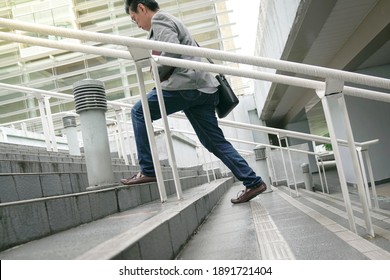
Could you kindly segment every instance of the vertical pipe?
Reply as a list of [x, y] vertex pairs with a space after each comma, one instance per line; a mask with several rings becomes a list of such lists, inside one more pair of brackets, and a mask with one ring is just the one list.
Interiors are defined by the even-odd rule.
[[79, 156], [81, 155], [80, 150], [77, 132], [76, 125], [76, 117], [74, 116], [66, 116], [64, 117], [63, 118], [63, 123], [67, 139], [68, 146], [70, 155]]
[[107, 103], [103, 82], [88, 79], [77, 82], [73, 86], [73, 90], [75, 98], [75, 105], [76, 111], [80, 116], [80, 120], [84, 149], [85, 158], [89, 185], [89, 189], [102, 188], [114, 185], [114, 176], [112, 167], [112, 163], [109, 145], [107, 127], [105, 113], [107, 110]]

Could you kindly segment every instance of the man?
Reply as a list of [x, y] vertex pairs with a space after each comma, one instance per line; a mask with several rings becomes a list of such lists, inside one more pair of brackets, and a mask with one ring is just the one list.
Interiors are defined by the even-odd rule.
[[[222, 131], [219, 127], [215, 113], [215, 107], [218, 102], [218, 82], [211, 74], [203, 71], [159, 65], [158, 68], [167, 114], [171, 114], [183, 110], [195, 131], [201, 143], [211, 152], [221, 160], [246, 187], [238, 197], [230, 200], [234, 204], [246, 202], [265, 191], [267, 187], [260, 177], [250, 168], [248, 164], [229, 142], [225, 138]], [[152, 40], [193, 46], [197, 45], [187, 29], [180, 20], [165, 12], [160, 10], [159, 5], [155, 0], [125, 0], [125, 12], [130, 15], [132, 21], [141, 28], [149, 32], [149, 39]], [[124, 185], [132, 185], [156, 181], [155, 173], [141, 104], [139, 100], [134, 106], [131, 112], [138, 157], [141, 171], [137, 174], [130, 178], [120, 180]], [[156, 91], [154, 88], [147, 96], [152, 120], [161, 118]], [[163, 52], [159, 55], [194, 61], [201, 61], [198, 57]]]

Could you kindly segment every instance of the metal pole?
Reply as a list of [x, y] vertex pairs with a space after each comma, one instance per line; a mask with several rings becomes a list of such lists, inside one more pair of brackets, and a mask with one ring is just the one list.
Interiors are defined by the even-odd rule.
[[351, 203], [349, 195], [343, 166], [339, 147], [337, 141], [336, 135], [329, 106], [328, 99], [330, 97], [326, 96], [336, 92], [341, 92], [343, 87], [343, 83], [338, 83], [335, 80], [335, 85], [333, 85], [332, 81], [326, 81], [326, 90], [322, 92], [323, 91], [317, 91], [317, 95], [320, 97], [323, 107], [325, 117], [327, 124], [332, 145], [336, 162], [337, 167], [337, 171], [339, 176], [341, 188], [344, 200], [349, 223], [350, 228], [353, 232], [357, 233], [357, 231], [354, 217]]
[[[324, 176], [324, 180], [327, 191], [327, 193], [329, 193], [329, 189], [327, 180], [325, 166], [322, 158], [320, 158], [321, 164], [321, 168]], [[325, 191], [323, 187], [322, 188], [324, 194], [325, 192]]]
[[52, 151], [52, 147], [50, 139], [50, 134], [47, 122], [45, 109], [44, 104], [44, 97], [38, 97], [38, 103], [40, 114], [44, 135], [46, 146], [47, 151]]
[[370, 194], [369, 190], [367, 177], [364, 163], [362, 154], [361, 147], [357, 147], [357, 153], [361, 171], [362, 173], [363, 180], [365, 193], [366, 193], [367, 200], [369, 209], [372, 209], [372, 205], [371, 201]]
[[63, 118], [63, 122], [64, 128], [66, 132], [67, 141], [70, 155], [79, 156], [81, 155], [77, 133], [76, 124], [76, 117], [74, 116], [66, 116], [64, 117]]
[[267, 161], [271, 162], [270, 163], [271, 168], [273, 176], [273, 178], [271, 178], [271, 181], [270, 179], [272, 186], [274, 181], [275, 183], [276, 181], [276, 185], [277, 183], [276, 174], [273, 161], [272, 158], [272, 151], [270, 147], [267, 147], [267, 150], [269, 157], [267, 157]]
[[291, 153], [287, 139], [287, 137], [284, 138], [286, 145], [287, 149], [290, 162], [290, 166], [292, 173], [294, 184], [297, 197], [298, 195], [299, 197], [298, 189], [297, 187], [295, 173], [293, 167], [293, 163], [291, 155]]
[[[316, 154], [315, 155], [316, 165], [317, 165], [320, 181], [323, 192], [324, 194], [324, 188], [322, 176], [320, 165], [318, 161], [319, 161], [320, 157]], [[314, 149], [316, 146], [315, 141], [312, 141]]]
[[52, 116], [51, 110], [50, 103], [49, 101], [51, 97], [49, 96], [45, 96], [44, 98], [46, 113], [47, 123], [49, 131], [49, 136], [51, 141], [52, 149], [52, 150], [56, 152], [58, 151], [55, 134]]
[[169, 160], [173, 174], [176, 190], [178, 200], [182, 199], [182, 191], [180, 179], [178, 172], [176, 158], [174, 152], [172, 141], [171, 131], [170, 130], [166, 112], [165, 102], [163, 96], [160, 79], [159, 77], [158, 68], [156, 62], [150, 57], [150, 61], [152, 68], [153, 74], [155, 81], [157, 95], [160, 109], [161, 117], [163, 124], [165, 133], [165, 137], [168, 153]]
[[214, 180], [214, 181], [218, 179], [217, 178], [215, 172], [214, 165], [212, 159], [212, 154], [209, 152], [207, 152], [209, 158], [210, 164], [210, 168], [211, 168]]
[[116, 117], [117, 121], [118, 132], [119, 144], [122, 156], [122, 157], [125, 161], [125, 165], [129, 165], [129, 163], [125, 147], [124, 142], [124, 137], [123, 128], [122, 124], [123, 122], [119, 113], [119, 110], [115, 110]]
[[208, 165], [205, 154], [204, 149], [202, 146], [200, 148], [203, 156], [205, 168], [206, 170], [206, 174], [208, 181], [208, 183], [210, 183], [209, 170], [207, 166]]
[[141, 99], [144, 117], [148, 136], [148, 140], [150, 145], [152, 157], [156, 175], [157, 183], [160, 195], [161, 202], [165, 202], [167, 200], [167, 196], [163, 178], [161, 167], [158, 155], [157, 145], [154, 136], [154, 131], [151, 120], [150, 111], [145, 88], [143, 75], [142, 70], [142, 60], [140, 63], [136, 62], [136, 71], [138, 83]]
[[344, 115], [345, 127], [347, 135], [347, 140], [349, 144], [348, 146], [352, 160], [353, 167], [355, 172], [360, 199], [362, 206], [363, 212], [367, 233], [373, 237], [376, 236], [375, 235], [372, 223], [370, 210], [368, 204], [368, 199], [365, 194], [363, 181], [361, 169], [360, 169], [358, 157], [356, 151], [356, 147], [352, 130], [349, 118], [345, 101], [344, 97], [341, 93], [337, 96], [343, 115]]
[[371, 163], [368, 149], [364, 149], [363, 151], [365, 155], [367, 164], [367, 168], [368, 168], [371, 185], [372, 190], [374, 199], [374, 202], [375, 208], [379, 209], [379, 205], [375, 182], [373, 174], [372, 167]]
[[286, 174], [286, 183], [289, 190], [290, 197], [292, 195], [291, 192], [290, 184], [289, 183], [289, 179], [287, 171], [286, 164], [284, 156], [282, 147], [280, 137], [278, 133], [277, 136], [280, 149], [283, 165], [285, 174]]
[[127, 129], [127, 122], [126, 113], [126, 109], [122, 107], [122, 120], [123, 120], [126, 133], [127, 138], [128, 140], [129, 150], [131, 162], [132, 165], [135, 165], [136, 163], [132, 147], [132, 143], [129, 129]]

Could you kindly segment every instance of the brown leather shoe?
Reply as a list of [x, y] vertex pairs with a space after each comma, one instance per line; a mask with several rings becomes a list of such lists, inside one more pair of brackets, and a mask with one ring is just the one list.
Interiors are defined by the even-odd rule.
[[266, 184], [264, 182], [254, 188], [247, 188], [240, 193], [236, 199], [231, 199], [231, 201], [233, 204], [237, 204], [247, 202], [249, 201], [266, 190], [267, 188]]
[[157, 182], [156, 177], [150, 177], [145, 175], [141, 172], [139, 172], [139, 173], [129, 178], [120, 180], [122, 184], [127, 185], [134, 185], [146, 183], [153, 182]]

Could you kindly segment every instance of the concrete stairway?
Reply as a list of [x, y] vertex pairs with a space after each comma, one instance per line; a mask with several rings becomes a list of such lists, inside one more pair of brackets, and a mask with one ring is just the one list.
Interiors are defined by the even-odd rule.
[[[162, 204], [156, 200], [152, 202], [143, 204], [129, 210], [117, 212], [115, 201], [106, 196], [105, 203], [105, 209], [111, 209], [112, 214], [97, 220], [78, 226], [11, 248], [0, 253], [0, 259], [129, 259], [173, 259], [210, 212], [223, 194], [232, 183], [232, 178], [226, 178], [190, 188], [183, 192], [185, 199], [178, 201], [175, 196], [171, 196], [168, 201]], [[129, 204], [134, 199], [134, 194], [138, 191], [144, 191], [148, 189], [147, 184], [127, 189], [121, 189], [117, 197], [119, 204]]]
[[[27, 175], [39, 178], [41, 193], [35, 197], [20, 200], [20, 196], [0, 203], [1, 226], [0, 230], [1, 240], [0, 259], [154, 259], [209, 260], [213, 259], [228, 260], [263, 259], [268, 260], [338, 260], [342, 259], [365, 260], [390, 259], [390, 198], [383, 198], [380, 202], [381, 209], [372, 209], [372, 218], [376, 235], [373, 239], [366, 236], [358, 197], [351, 190], [351, 198], [356, 219], [357, 234], [351, 232], [340, 193], [335, 191], [331, 195], [299, 189], [298, 197], [286, 187], [270, 187], [274, 191], [265, 193], [245, 204], [232, 205], [230, 201], [243, 187], [240, 183], [233, 184], [233, 178], [220, 178], [209, 183], [206, 174], [198, 168], [180, 169], [184, 199], [178, 202], [169, 168], [164, 171], [165, 181], [169, 198], [166, 203], [160, 204], [157, 184], [146, 184], [132, 187], [118, 186], [102, 190], [87, 191], [82, 188], [64, 188], [62, 178], [50, 182], [45, 176], [60, 176], [64, 174], [85, 173], [81, 166], [81, 171], [46, 172], [12, 173], [1, 173], [0, 179], [11, 175], [19, 196], [28, 186], [21, 188], [17, 176]], [[126, 177], [130, 169], [118, 162], [116, 169], [118, 176]], [[1, 159], [4, 167], [21, 159]], [[5, 180], [0, 182], [0, 197], [4, 198]], [[40, 158], [31, 161], [48, 163]], [[61, 163], [62, 156], [58, 155], [56, 162]]]
[[[134, 228], [142, 228], [145, 235], [138, 238], [142, 240], [148, 233], [152, 234], [159, 223], [150, 223], [151, 220], [160, 221], [176, 221], [177, 217], [188, 216], [183, 222], [188, 223], [185, 237], [181, 236], [179, 242], [174, 238], [170, 242], [174, 245], [171, 254], [165, 254], [164, 258], [172, 258], [183, 244], [211, 210], [222, 194], [232, 183], [232, 178], [227, 178], [208, 184], [208, 175], [199, 167], [178, 169], [183, 191], [188, 198], [175, 205], [176, 197], [172, 173], [170, 168], [163, 167], [164, 181], [167, 193], [170, 197], [170, 202], [161, 204], [156, 183], [130, 187], [119, 185], [100, 190], [86, 191], [88, 184], [86, 169], [83, 157], [72, 157], [63, 153], [48, 152], [38, 148], [27, 148], [17, 145], [1, 144], [0, 149], [0, 214], [1, 218], [0, 241], [1, 259], [6, 259], [10, 252], [18, 251], [17, 258], [37, 259], [46, 258], [62, 259], [80, 257], [71, 253], [78, 250], [60, 242], [55, 244], [61, 247], [67, 247], [70, 251], [56, 249], [56, 246], [43, 246], [50, 254], [33, 250], [33, 256], [23, 250], [31, 245], [53, 239], [59, 234], [82, 251], [80, 244], [89, 244], [86, 240], [101, 243], [106, 239]], [[113, 159], [114, 174], [117, 179], [128, 177], [138, 170], [137, 166], [125, 166], [120, 159]], [[80, 235], [74, 240], [71, 232], [89, 228], [93, 231], [80, 234], [87, 239], [79, 243]], [[118, 257], [122, 254], [127, 254], [126, 251], [113, 253], [110, 258]], [[138, 258], [148, 258], [149, 252], [144, 252]], [[114, 225], [109, 221], [106, 227], [105, 219], [120, 222]], [[113, 233], [107, 234], [104, 229], [111, 229]], [[221, 173], [216, 170], [216, 177], [221, 178]], [[101, 226], [100, 236], [96, 234]], [[130, 220], [120, 218], [129, 216]], [[94, 258], [101, 258], [94, 254]], [[206, 207], [195, 206], [199, 204]], [[134, 221], [131, 217], [137, 217]]]

